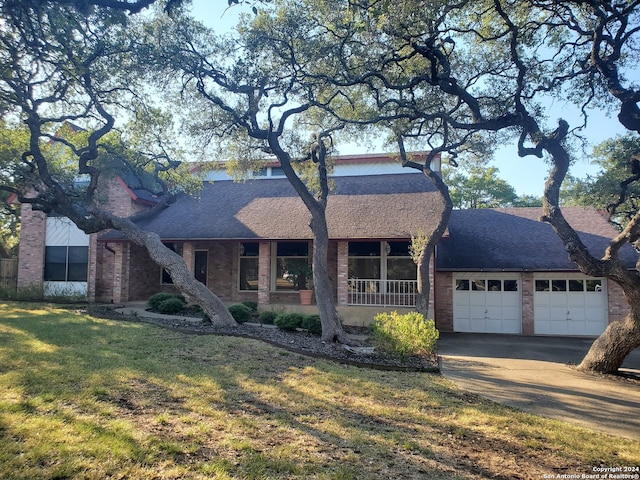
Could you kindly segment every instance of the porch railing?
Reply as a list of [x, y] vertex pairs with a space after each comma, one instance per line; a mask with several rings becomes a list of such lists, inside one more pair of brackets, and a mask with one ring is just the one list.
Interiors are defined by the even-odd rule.
[[348, 284], [349, 289], [348, 294], [348, 305], [376, 306], [382, 306], [413, 307], [416, 305], [417, 281], [413, 280], [390, 280], [368, 279], [349, 279]]

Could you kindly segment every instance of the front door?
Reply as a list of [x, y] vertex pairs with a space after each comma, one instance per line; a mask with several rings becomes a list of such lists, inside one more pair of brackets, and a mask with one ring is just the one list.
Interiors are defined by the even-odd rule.
[[195, 251], [195, 278], [202, 283], [206, 285], [207, 284], [208, 262], [208, 251]]

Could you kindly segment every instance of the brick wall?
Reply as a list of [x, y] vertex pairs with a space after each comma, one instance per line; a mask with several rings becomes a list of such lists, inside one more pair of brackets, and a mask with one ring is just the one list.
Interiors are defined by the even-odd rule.
[[522, 334], [529, 335], [534, 335], [534, 284], [533, 273], [526, 272], [522, 274], [521, 296], [522, 302]]
[[32, 210], [30, 203], [21, 205], [21, 230], [19, 248], [19, 255], [17, 284], [18, 288], [43, 285], [46, 220], [46, 215], [42, 212]]
[[258, 301], [259, 305], [266, 305], [270, 304], [270, 274], [271, 276], [270, 246], [270, 242], [260, 242], [259, 249], [258, 287]]
[[97, 243], [95, 252], [96, 266], [95, 299], [98, 302], [109, 302], [114, 301], [114, 272], [115, 252], [113, 244]]
[[436, 328], [441, 331], [446, 332], [453, 332], [453, 274], [450, 272], [439, 272], [435, 274], [434, 291], [434, 307]]
[[607, 280], [608, 307], [609, 309], [609, 323], [623, 319], [628, 315], [629, 311], [628, 303], [620, 286], [611, 280]]
[[337, 243], [337, 305], [348, 305], [348, 241], [341, 241]]

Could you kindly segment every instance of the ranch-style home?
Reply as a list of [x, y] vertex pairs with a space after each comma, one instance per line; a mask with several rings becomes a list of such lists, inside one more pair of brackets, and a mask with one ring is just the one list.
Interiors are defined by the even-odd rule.
[[[549, 225], [539, 222], [540, 208], [514, 208], [453, 211], [447, 232], [436, 249], [431, 268], [430, 310], [440, 331], [551, 335], [599, 335], [608, 323], [622, 318], [627, 310], [621, 290], [613, 282], [580, 274]], [[250, 180], [235, 183], [221, 168], [210, 173], [198, 199], [184, 195], [158, 215], [139, 224], [159, 234], [164, 243], [181, 255], [197, 277], [228, 304], [255, 300], [261, 309], [283, 308], [311, 312], [315, 306], [300, 305], [300, 273], [310, 262], [312, 243], [309, 213], [275, 162]], [[415, 305], [416, 269], [409, 254], [410, 239], [420, 231], [430, 231], [443, 205], [431, 181], [419, 172], [402, 168], [396, 157], [379, 155], [338, 156], [332, 177], [333, 186], [326, 210], [330, 237], [329, 268], [338, 309], [345, 324], [369, 324], [377, 311], [410, 309]], [[146, 300], [156, 292], [173, 290], [170, 277], [150, 259], [146, 252], [115, 231], [86, 235], [65, 218], [47, 216], [23, 204], [18, 286], [41, 285], [50, 293], [75, 291], [87, 296], [90, 301], [119, 303]], [[562, 210], [587, 245], [600, 256], [615, 230], [600, 213], [590, 208], [570, 207]], [[127, 215], [154, 204], [154, 198], [132, 182], [117, 178], [107, 186], [108, 208], [120, 215]], [[630, 248], [623, 253], [630, 269], [635, 263], [635, 252]]]

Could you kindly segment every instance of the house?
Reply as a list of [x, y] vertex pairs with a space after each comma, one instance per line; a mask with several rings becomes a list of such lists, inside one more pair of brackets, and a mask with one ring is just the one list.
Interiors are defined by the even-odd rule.
[[[447, 233], [438, 246], [431, 267], [430, 311], [440, 330], [522, 334], [595, 335], [627, 312], [621, 290], [610, 281], [583, 276], [568, 259], [561, 243], [549, 225], [537, 221], [539, 209], [454, 210]], [[221, 169], [211, 173], [198, 199], [184, 195], [158, 215], [140, 222], [141, 227], [158, 233], [165, 244], [181, 255], [197, 277], [227, 303], [256, 301], [262, 310], [284, 306], [290, 310], [313, 311], [314, 306], [301, 306], [291, 272], [311, 262], [312, 233], [309, 227], [310, 214], [275, 162], [247, 182], [233, 182]], [[403, 169], [397, 159], [386, 155], [358, 155], [337, 157], [327, 209], [329, 235], [329, 270], [338, 310], [345, 323], [367, 324], [378, 311], [411, 309], [415, 304], [416, 270], [409, 254], [410, 238], [420, 230], [429, 231], [444, 207], [431, 181], [418, 171]], [[66, 219], [45, 216], [24, 205], [18, 286], [41, 283], [48, 292], [76, 291], [97, 302], [143, 301], [159, 291], [172, 291], [171, 278], [144, 251], [117, 232], [84, 235]], [[596, 210], [585, 208], [566, 208], [566, 215], [593, 251], [603, 251], [615, 231]], [[123, 216], [154, 204], [153, 196], [118, 178], [107, 186], [108, 208]], [[630, 268], [636, 263], [632, 249], [623, 252]]]

